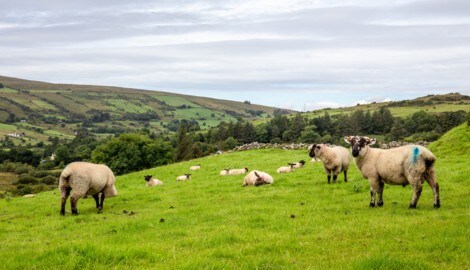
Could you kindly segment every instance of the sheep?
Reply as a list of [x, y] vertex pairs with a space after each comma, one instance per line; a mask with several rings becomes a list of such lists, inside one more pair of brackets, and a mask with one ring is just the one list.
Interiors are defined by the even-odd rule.
[[239, 169], [233, 169], [229, 170], [228, 174], [231, 175], [238, 175], [247, 173], [249, 169], [246, 166], [245, 168]]
[[277, 169], [277, 173], [286, 173], [293, 172], [294, 170], [294, 168], [295, 164], [291, 163], [287, 163], [290, 165], [288, 166], [282, 166]]
[[303, 160], [300, 161], [293, 164], [295, 165], [292, 167], [297, 168], [302, 168], [305, 164], [306, 162]]
[[178, 181], [192, 180], [191, 179], [191, 174], [185, 174], [180, 176], [179, 176], [175, 179]]
[[330, 147], [325, 144], [314, 144], [309, 147], [309, 154], [311, 158], [318, 157], [323, 163], [324, 169], [327, 175], [328, 184], [330, 184], [331, 174], [333, 174], [333, 183], [335, 183], [338, 175], [342, 172], [344, 172], [344, 182], [347, 182], [347, 171], [349, 167], [350, 159], [349, 151], [345, 148], [341, 146], [334, 146]]
[[272, 184], [274, 181], [273, 177], [268, 174], [264, 172], [253, 170], [247, 175], [246, 176], [243, 181], [243, 187], [247, 186], [248, 185], [252, 185], [257, 186], [265, 184]]
[[225, 169], [221, 171], [220, 170], [220, 175], [224, 175], [222, 176], [226, 175], [230, 175], [229, 174], [230, 169], [228, 168]]
[[376, 143], [376, 139], [367, 137], [355, 136], [347, 136], [343, 139], [350, 145], [355, 163], [364, 178], [368, 179], [370, 186], [370, 194], [371, 196], [370, 207], [375, 207], [375, 195], [378, 194], [377, 206], [381, 207], [384, 205], [382, 195], [385, 183], [392, 185], [411, 185], [413, 189], [413, 196], [408, 208], [415, 208], [420, 197], [424, 181], [425, 179], [433, 191], [434, 197], [434, 208], [440, 208], [439, 186], [436, 179], [436, 174], [433, 165], [436, 159], [432, 152], [423, 146], [415, 145], [408, 145], [386, 150], [382, 149], [372, 148], [370, 146]]
[[[74, 162], [67, 165], [61, 173], [59, 181], [59, 188], [61, 195], [61, 209], [60, 214], [65, 216], [65, 205], [72, 189], [73, 191], [70, 201], [71, 201], [72, 215], [78, 215], [77, 204], [78, 199], [91, 194], [95, 200], [98, 213], [102, 212], [105, 197], [112, 197], [117, 195], [117, 191], [114, 185], [115, 181], [115, 177], [110, 168], [105, 165], [86, 162]], [[101, 193], [101, 202], [99, 199], [99, 193]]]
[[195, 170], [199, 170], [201, 168], [200, 164], [196, 164], [198, 165], [192, 166], [191, 165], [190, 170], [195, 171]]
[[159, 185], [163, 185], [163, 182], [157, 179], [152, 179], [152, 175], [146, 175], [145, 177], [144, 175], [144, 180], [147, 182], [146, 185], [148, 187]]

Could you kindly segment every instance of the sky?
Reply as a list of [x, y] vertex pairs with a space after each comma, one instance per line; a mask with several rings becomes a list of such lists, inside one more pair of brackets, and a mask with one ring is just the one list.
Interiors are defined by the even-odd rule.
[[206, 1], [172, 0], [165, 1], [91, 0], [70, 1], [58, 0], [0, 0], [0, 75], [57, 83], [107, 85], [154, 90], [241, 101], [303, 111], [331, 107], [351, 106], [360, 103], [409, 99], [427, 95], [454, 92], [470, 95], [470, 1], [466, 0], [258, 0], [210, 0]]

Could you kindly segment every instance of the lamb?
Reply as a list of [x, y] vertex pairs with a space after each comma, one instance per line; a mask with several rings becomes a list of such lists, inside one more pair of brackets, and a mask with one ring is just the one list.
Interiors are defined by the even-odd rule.
[[175, 179], [178, 181], [180, 181], [191, 180], [190, 176], [192, 175], [190, 174], [185, 174], [180, 176], [179, 176]]
[[201, 168], [200, 164], [196, 164], [198, 165], [192, 166], [191, 165], [190, 170], [195, 171], [195, 170], [199, 170]]
[[302, 168], [305, 164], [306, 162], [303, 160], [300, 161], [293, 164], [295, 165], [292, 167], [297, 168]]
[[266, 173], [265, 172], [253, 170], [247, 175], [246, 176], [243, 181], [243, 187], [250, 185], [257, 186], [265, 184], [272, 184], [274, 181], [273, 177]]
[[370, 145], [374, 145], [377, 139], [373, 138], [356, 136], [347, 136], [343, 139], [350, 145], [355, 162], [363, 177], [369, 180], [371, 198], [370, 207], [375, 207], [375, 195], [378, 194], [377, 206], [381, 207], [384, 205], [382, 195], [385, 183], [392, 185], [411, 185], [413, 189], [413, 195], [409, 207], [415, 209], [420, 196], [425, 179], [433, 191], [434, 197], [434, 208], [440, 208], [439, 186], [436, 179], [436, 174], [433, 165], [436, 159], [432, 152], [423, 146], [415, 145], [408, 145], [386, 150], [382, 149], [371, 148]]
[[[70, 201], [71, 201], [72, 215], [78, 215], [77, 204], [77, 200], [87, 195], [92, 195], [95, 200], [98, 213], [101, 213], [103, 208], [103, 204], [106, 197], [112, 197], [117, 195], [117, 191], [114, 185], [115, 181], [115, 177], [110, 168], [105, 165], [86, 162], [74, 162], [67, 165], [61, 173], [59, 181], [59, 188], [61, 195], [61, 209], [60, 214], [65, 216], [65, 205], [72, 189], [73, 191]], [[101, 193], [101, 202], [99, 199], [99, 193]]]
[[288, 166], [282, 166], [277, 169], [277, 173], [286, 173], [293, 172], [294, 170], [294, 168], [295, 164], [291, 163], [287, 163], [290, 165]]
[[228, 168], [225, 169], [221, 171], [220, 170], [220, 175], [224, 175], [222, 176], [226, 175], [230, 175], [229, 174], [230, 169]]
[[311, 158], [318, 157], [322, 161], [327, 177], [328, 184], [330, 184], [331, 174], [333, 174], [333, 183], [335, 183], [338, 175], [342, 172], [344, 172], [344, 181], [347, 182], [347, 171], [349, 167], [350, 159], [349, 151], [345, 148], [341, 146], [334, 146], [330, 147], [325, 144], [314, 144], [308, 148], [310, 149], [309, 154]]
[[152, 179], [152, 175], [146, 175], [145, 177], [144, 175], [144, 180], [147, 182], [146, 185], [148, 187], [159, 185], [163, 185], [163, 182], [157, 179]]
[[238, 169], [233, 169], [229, 170], [229, 175], [238, 175], [247, 173], [249, 169], [245, 167], [246, 168]]

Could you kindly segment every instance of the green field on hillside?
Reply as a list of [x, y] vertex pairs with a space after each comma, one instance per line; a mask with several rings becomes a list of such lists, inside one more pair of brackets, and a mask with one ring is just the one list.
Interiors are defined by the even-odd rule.
[[[412, 195], [411, 187], [385, 186], [383, 208], [369, 208], [369, 184], [361, 177], [353, 162], [349, 171], [349, 181], [345, 183], [341, 174], [337, 183], [328, 185], [321, 163], [311, 163], [306, 150], [293, 151], [268, 149], [229, 153], [151, 169], [117, 177], [118, 197], [106, 199], [103, 214], [96, 214], [93, 198], [81, 199], [78, 206], [79, 216], [71, 216], [69, 203], [65, 217], [59, 216], [60, 196], [57, 190], [39, 194], [33, 198], [14, 198], [0, 199], [0, 260], [4, 269], [253, 269], [468, 269], [470, 265], [470, 180], [470, 128], [462, 124], [429, 147], [437, 157], [436, 169], [441, 191], [441, 209], [433, 209], [433, 195], [426, 183], [416, 210], [407, 209]], [[242, 187], [243, 176], [219, 176], [220, 170], [227, 167], [240, 168], [245, 166], [270, 173], [275, 179], [273, 186]], [[306, 167], [289, 174], [275, 174], [277, 167], [302, 159], [308, 161]], [[190, 181], [176, 182], [176, 176], [189, 172], [189, 166], [199, 163], [202, 169], [194, 172]], [[145, 174], [151, 174], [164, 182], [164, 186], [147, 188], [143, 179]]]

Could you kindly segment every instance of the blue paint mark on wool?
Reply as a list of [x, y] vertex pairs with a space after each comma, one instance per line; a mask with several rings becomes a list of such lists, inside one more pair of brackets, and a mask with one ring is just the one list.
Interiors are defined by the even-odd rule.
[[413, 154], [413, 164], [416, 164], [418, 160], [419, 152], [419, 151], [418, 147], [414, 147]]

